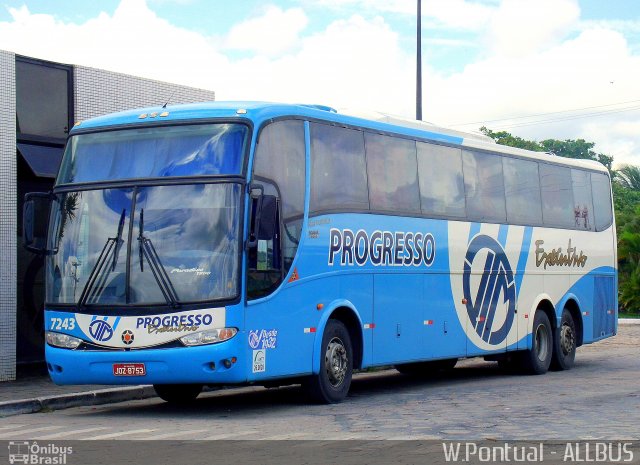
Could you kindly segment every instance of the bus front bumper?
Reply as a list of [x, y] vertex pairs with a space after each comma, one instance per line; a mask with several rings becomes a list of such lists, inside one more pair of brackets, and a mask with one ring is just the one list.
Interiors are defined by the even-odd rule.
[[[63, 349], [47, 345], [45, 351], [48, 370], [53, 381], [58, 385], [81, 384], [133, 385], [148, 384], [184, 384], [188, 383], [209, 384], [232, 384], [241, 383], [247, 380], [246, 372], [245, 347], [239, 343], [242, 339], [239, 334], [232, 339], [223, 343], [199, 346], [159, 349], [142, 349], [127, 351], [91, 351]], [[143, 363], [145, 374], [136, 376], [115, 376], [113, 366], [118, 364], [135, 364], [139, 370]]]

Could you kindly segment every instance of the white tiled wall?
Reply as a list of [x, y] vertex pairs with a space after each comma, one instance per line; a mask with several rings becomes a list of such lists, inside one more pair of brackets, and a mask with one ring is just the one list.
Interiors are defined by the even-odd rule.
[[167, 102], [173, 104], [213, 101], [216, 94], [212, 91], [187, 87], [98, 69], [79, 66], [74, 66], [74, 90], [75, 122], [113, 112], [142, 107], [162, 105]]
[[15, 54], [0, 50], [0, 381], [15, 380], [16, 366], [16, 260], [17, 251], [16, 216], [17, 177], [15, 109]]

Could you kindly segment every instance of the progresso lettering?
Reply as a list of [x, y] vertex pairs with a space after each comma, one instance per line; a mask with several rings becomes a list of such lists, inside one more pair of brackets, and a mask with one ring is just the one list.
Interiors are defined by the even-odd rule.
[[[136, 321], [136, 328], [146, 328], [151, 325], [153, 332], [161, 332], [157, 329], [161, 327], [167, 328], [171, 327], [175, 328], [182, 327], [190, 327], [204, 325], [210, 325], [213, 321], [213, 316], [209, 314], [190, 314], [186, 315], [172, 315], [148, 317], [138, 317]], [[163, 332], [169, 330], [165, 329]]]
[[331, 228], [330, 237], [328, 264], [333, 267], [334, 263], [342, 266], [349, 265], [355, 265], [362, 266], [369, 262], [375, 266], [432, 266], [436, 253], [436, 246], [435, 239], [431, 233], [411, 232], [374, 231], [370, 236], [365, 230], [359, 230], [355, 233], [349, 229], [341, 229]]

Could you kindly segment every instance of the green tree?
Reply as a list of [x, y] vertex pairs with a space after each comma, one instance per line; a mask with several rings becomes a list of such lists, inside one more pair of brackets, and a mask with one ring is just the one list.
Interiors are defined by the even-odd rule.
[[480, 132], [493, 139], [499, 144], [514, 147], [535, 151], [540, 152], [545, 150], [538, 142], [526, 140], [504, 131], [495, 132], [484, 126], [480, 128]]
[[573, 140], [569, 139], [565, 140], [548, 139], [540, 142], [527, 140], [513, 135], [506, 131], [500, 131], [496, 132], [484, 126], [480, 128], [480, 132], [494, 139], [498, 144], [521, 148], [539, 152], [547, 152], [555, 155], [569, 158], [594, 160], [599, 162], [606, 166], [609, 171], [612, 172], [613, 157], [600, 153], [594, 152], [595, 143], [586, 141], [582, 139]]
[[640, 205], [636, 205], [634, 214], [626, 217], [626, 222], [619, 233], [618, 248], [619, 282], [619, 299], [622, 306], [629, 311], [640, 311]]
[[615, 174], [615, 179], [618, 184], [627, 189], [634, 191], [640, 192], [640, 167], [631, 165], [624, 165], [616, 171]]

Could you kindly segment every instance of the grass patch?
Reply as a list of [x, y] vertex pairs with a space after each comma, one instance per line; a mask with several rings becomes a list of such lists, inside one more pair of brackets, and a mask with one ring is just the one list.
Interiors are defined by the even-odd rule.
[[640, 314], [638, 313], [624, 313], [620, 312], [619, 314], [619, 318], [627, 318], [638, 319], [640, 318]]

